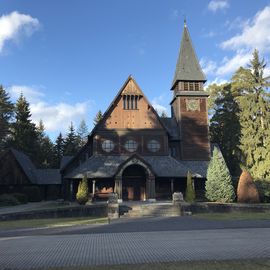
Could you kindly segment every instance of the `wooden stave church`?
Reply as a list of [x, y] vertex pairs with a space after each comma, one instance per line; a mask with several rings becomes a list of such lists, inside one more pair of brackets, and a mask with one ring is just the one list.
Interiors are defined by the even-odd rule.
[[155, 110], [151, 105], [134, 79], [130, 75], [123, 85], [103, 116], [102, 120], [96, 125], [88, 137], [88, 141], [74, 157], [63, 157], [60, 170], [62, 178], [63, 194], [65, 199], [74, 200], [77, 190], [79, 181], [86, 175], [88, 179], [89, 189], [93, 196], [99, 198], [106, 197], [108, 193], [113, 192], [118, 193], [119, 201], [126, 200], [143, 200], [170, 199], [173, 192], [178, 191], [185, 192], [187, 171], [191, 172], [194, 178], [195, 189], [198, 194], [203, 190], [212, 149], [209, 138], [209, 129], [207, 104], [208, 94], [202, 89], [206, 80], [201, 68], [192, 44], [188, 29], [185, 23], [182, 36], [179, 54], [171, 90], [173, 94], [171, 105], [172, 114], [170, 118], [160, 118]]

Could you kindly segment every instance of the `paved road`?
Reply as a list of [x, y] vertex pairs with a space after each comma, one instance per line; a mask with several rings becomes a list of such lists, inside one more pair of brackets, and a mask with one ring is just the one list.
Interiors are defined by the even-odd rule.
[[248, 229], [230, 229], [208, 230], [176, 231], [137, 232], [127, 233], [86, 234], [74, 235], [42, 236], [13, 237], [11, 238], [0, 238], [0, 269], [23, 269], [52, 267], [81, 266], [107, 264], [124, 264], [183, 261], [196, 260], [217, 260], [253, 258], [269, 258], [270, 254], [270, 228], [250, 228]]
[[89, 234], [135, 232], [171, 231], [198, 230], [221, 229], [227, 229], [260, 228], [270, 228], [270, 220], [237, 220], [215, 221], [211, 221], [204, 219], [200, 219], [192, 217], [193, 216], [187, 217], [169, 217], [129, 219], [121, 219], [107, 225], [97, 226], [77, 226], [57, 228], [28, 229], [18, 230], [0, 230], [0, 237], [4, 237], [44, 235], [60, 235], [83, 234]]

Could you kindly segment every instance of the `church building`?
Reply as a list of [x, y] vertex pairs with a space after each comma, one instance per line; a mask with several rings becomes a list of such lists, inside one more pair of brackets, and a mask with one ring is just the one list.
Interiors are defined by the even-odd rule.
[[153, 201], [157, 199], [170, 199], [173, 192], [180, 191], [184, 193], [186, 186], [186, 179], [188, 171], [192, 173], [196, 192], [203, 190], [211, 152], [209, 137], [208, 112], [207, 105], [208, 94], [204, 90], [205, 78], [193, 47], [186, 23], [183, 30], [180, 50], [170, 92], [168, 88], [168, 95], [172, 95], [171, 105], [171, 117], [160, 117], [150, 103], [133, 77], [129, 76], [104, 114], [102, 119], [94, 128], [88, 137], [88, 141], [74, 157], [64, 157], [61, 166], [61, 172], [65, 198], [74, 200], [78, 187], [78, 183], [83, 177], [87, 176], [90, 191], [95, 198], [104, 198], [111, 192], [117, 193], [120, 201], [127, 200], [146, 200]]

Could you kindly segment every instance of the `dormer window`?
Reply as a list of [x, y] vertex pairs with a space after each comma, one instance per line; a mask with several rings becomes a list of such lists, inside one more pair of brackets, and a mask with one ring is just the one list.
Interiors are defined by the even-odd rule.
[[138, 95], [124, 95], [123, 98], [123, 109], [126, 110], [136, 110], [138, 109], [138, 105], [139, 97]]

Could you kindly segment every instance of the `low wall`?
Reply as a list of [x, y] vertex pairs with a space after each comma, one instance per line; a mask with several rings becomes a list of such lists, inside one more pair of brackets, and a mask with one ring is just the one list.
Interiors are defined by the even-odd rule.
[[101, 205], [95, 205], [77, 206], [65, 207], [61, 208], [47, 209], [27, 211], [21, 212], [2, 214], [0, 216], [0, 221], [9, 220], [35, 219], [57, 218], [80, 217], [106, 217], [108, 214], [108, 207], [105, 203]]
[[263, 212], [270, 211], [270, 204], [245, 204], [227, 203], [221, 204], [223, 203], [191, 203], [193, 204], [185, 205], [184, 207], [184, 211], [189, 211], [193, 213], [220, 213], [239, 212]]

